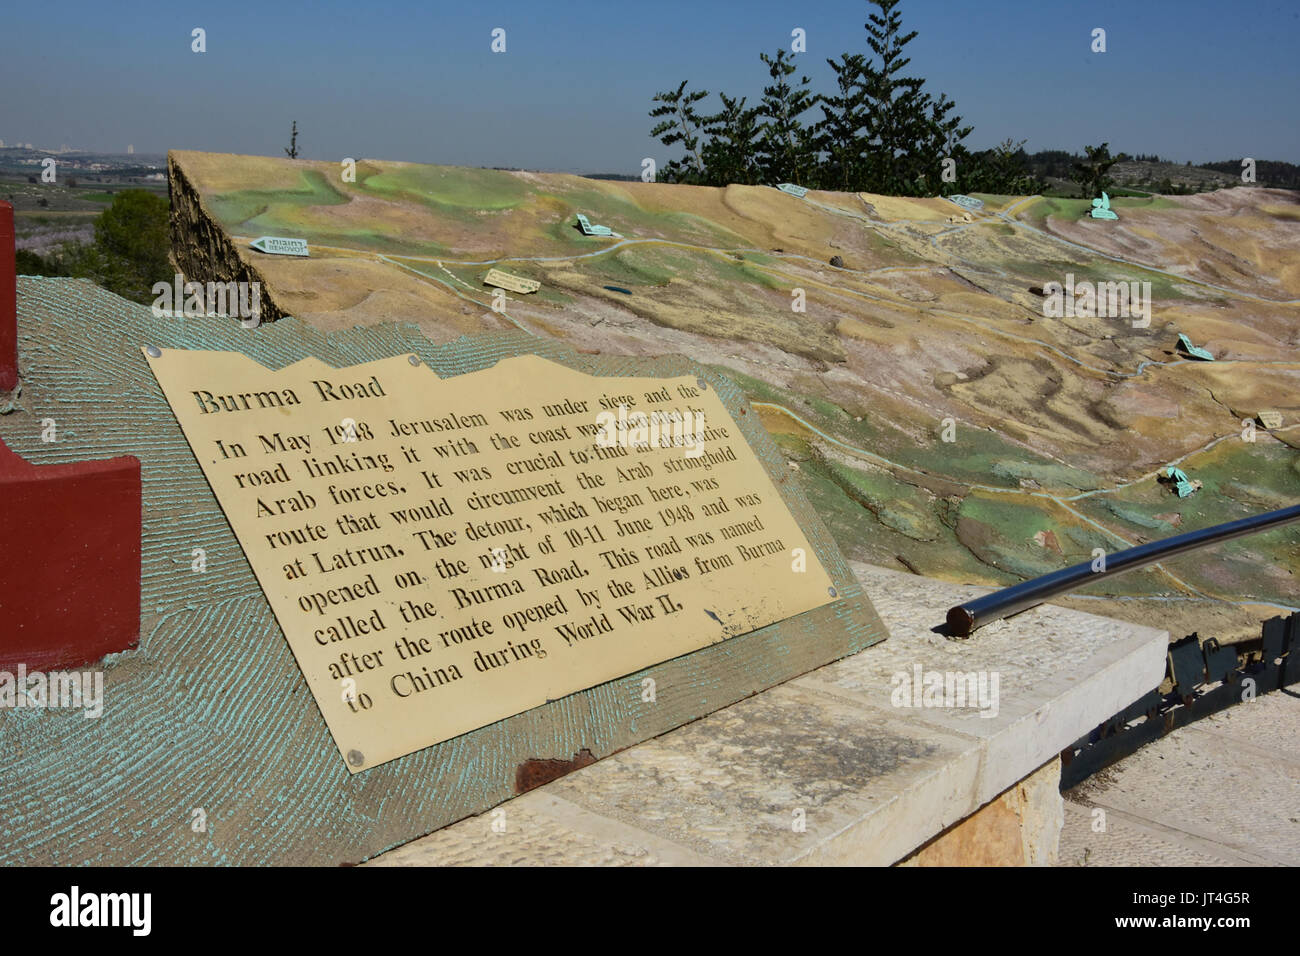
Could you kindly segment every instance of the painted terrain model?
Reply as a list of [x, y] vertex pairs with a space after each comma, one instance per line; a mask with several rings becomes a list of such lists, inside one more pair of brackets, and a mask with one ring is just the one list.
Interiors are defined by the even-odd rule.
[[[174, 258], [189, 280], [262, 282], [264, 321], [290, 314], [326, 330], [406, 320], [438, 342], [481, 331], [517, 328], [589, 351], [638, 355], [679, 352], [719, 369], [742, 386], [848, 557], [958, 581], [1005, 584], [1154, 539], [1300, 501], [1300, 201], [1289, 191], [1240, 188], [1193, 196], [1109, 200], [1118, 220], [1094, 219], [1089, 200], [980, 195], [970, 204], [811, 190], [801, 197], [772, 187], [697, 187], [361, 160], [351, 169], [335, 163], [174, 151], [169, 157]], [[1295, 530], [1279, 529], [1097, 585], [1090, 594], [1115, 596], [1104, 613], [1169, 629], [1257, 633], [1257, 621], [1300, 603], [1300, 547]], [[307, 240], [310, 257], [266, 255], [249, 247], [260, 236]], [[536, 293], [503, 292], [483, 282], [490, 268], [541, 284]], [[1184, 499], [1162, 477], [1174, 465], [1202, 486]], [[1209, 352], [1212, 363], [1191, 358], [1178, 349], [1180, 334]], [[615, 235], [586, 235], [579, 216]]]

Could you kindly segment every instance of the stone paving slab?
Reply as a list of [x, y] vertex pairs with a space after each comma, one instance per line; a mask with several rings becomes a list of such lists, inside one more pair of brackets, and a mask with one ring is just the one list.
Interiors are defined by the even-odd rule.
[[542, 789], [521, 796], [498, 808], [432, 834], [378, 857], [368, 865], [394, 866], [411, 865], [526, 865], [555, 863], [555, 848], [563, 847], [566, 866], [678, 866], [711, 865], [715, 862], [669, 841], [657, 839], [649, 833], [600, 816]]
[[[959, 642], [931, 632], [952, 605], [985, 591], [854, 563], [853, 570], [890, 630], [890, 640], [574, 772], [493, 810], [396, 849], [371, 861], [380, 865], [463, 864], [892, 864], [1054, 758], [1062, 748], [1160, 682], [1168, 640], [1166, 632], [1050, 606], [1034, 609]], [[923, 671], [999, 674], [997, 716], [981, 717], [979, 708], [895, 707], [896, 674], [911, 674], [918, 663]]]
[[[1061, 842], [1060, 863], [1074, 865], [1300, 865], [1300, 696], [1286, 690], [1267, 694], [1176, 730], [1085, 781], [1067, 792], [1067, 814]], [[1094, 830], [1097, 807], [1104, 811], [1105, 830]]]
[[850, 565], [890, 629], [891, 639], [867, 654], [859, 653], [794, 680], [797, 685], [851, 696], [877, 708], [891, 708], [898, 685], [894, 675], [933, 671], [998, 675], [998, 708], [911, 707], [915, 720], [979, 738], [987, 751], [976, 796], [981, 805], [1037, 769], [1044, 761], [1157, 685], [1163, 675], [1168, 641], [1167, 632], [1047, 605], [981, 628], [971, 640], [951, 640], [930, 630], [944, 620], [947, 608], [985, 593], [988, 589], [958, 586], [945, 582], [855, 563]]

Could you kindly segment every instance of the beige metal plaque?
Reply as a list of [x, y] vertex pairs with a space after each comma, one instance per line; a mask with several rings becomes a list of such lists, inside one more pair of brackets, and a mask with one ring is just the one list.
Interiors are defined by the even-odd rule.
[[1272, 429], [1280, 428], [1282, 424], [1282, 418], [1280, 413], [1274, 410], [1261, 410], [1258, 414], [1258, 419], [1265, 428]]
[[484, 279], [484, 284], [522, 294], [534, 293], [540, 289], [541, 285], [539, 281], [516, 276], [494, 268], [489, 270]]
[[512, 356], [487, 369], [444, 380], [407, 354], [338, 370], [312, 357], [274, 372], [238, 352], [161, 350], [152, 368], [272, 607], [340, 752], [355, 773], [551, 701], [835, 601], [834, 584], [716, 392], [691, 377], [596, 377], [532, 355]]

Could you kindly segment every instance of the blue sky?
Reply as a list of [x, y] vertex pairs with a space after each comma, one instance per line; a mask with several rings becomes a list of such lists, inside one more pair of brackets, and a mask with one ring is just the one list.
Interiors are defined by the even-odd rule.
[[[110, 3], [67, 0], [55, 6], [11, 3], [0, 21], [0, 139], [52, 147], [66, 144], [104, 151], [160, 152], [173, 148], [278, 155], [296, 118], [303, 157], [335, 160], [347, 156], [439, 163], [639, 174], [642, 156], [664, 162], [676, 153], [649, 138], [651, 96], [680, 83], [758, 98], [766, 76], [757, 54], [789, 45], [792, 28], [805, 29], [809, 51], [796, 58], [817, 89], [830, 89], [826, 57], [865, 49], [866, 0], [698, 2], [412, 2]], [[975, 131], [967, 145], [980, 149], [1012, 136], [1034, 150], [1109, 141], [1112, 148], [1198, 162], [1246, 156], [1300, 162], [1300, 2], [1111, 2], [902, 0], [904, 27], [919, 31], [909, 69], [952, 98]], [[1090, 52], [1092, 28], [1107, 30], [1107, 53]], [[191, 53], [191, 30], [206, 29], [207, 53]], [[506, 53], [489, 51], [494, 27], [506, 29]]]

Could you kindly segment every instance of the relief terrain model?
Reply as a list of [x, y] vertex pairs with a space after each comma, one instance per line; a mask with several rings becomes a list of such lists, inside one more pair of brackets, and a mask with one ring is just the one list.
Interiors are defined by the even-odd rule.
[[[960, 582], [1006, 585], [1140, 543], [1286, 506], [1300, 498], [1300, 361], [1300, 205], [1291, 191], [1244, 187], [1185, 197], [1113, 198], [1107, 206], [1117, 219], [1094, 219], [1089, 200], [977, 194], [982, 204], [810, 190], [802, 196], [761, 186], [698, 187], [366, 160], [346, 164], [175, 151], [169, 157], [174, 259], [191, 281], [261, 281], [263, 322], [290, 314], [327, 331], [394, 321], [414, 323], [435, 342], [496, 329], [519, 329], [587, 351], [644, 356], [678, 352], [715, 368], [740, 384], [849, 558]], [[1104, 613], [1178, 633], [1211, 632], [1222, 640], [1258, 634], [1258, 622], [1300, 602], [1294, 536], [1285, 527], [1092, 586], [1064, 604]], [[307, 240], [309, 257], [268, 255], [249, 246], [264, 236]], [[505, 291], [484, 282], [491, 268], [540, 286], [536, 292]], [[1185, 498], [1163, 477], [1172, 465], [1202, 486]], [[1178, 347], [1182, 335], [1214, 358], [1204, 362]]]

